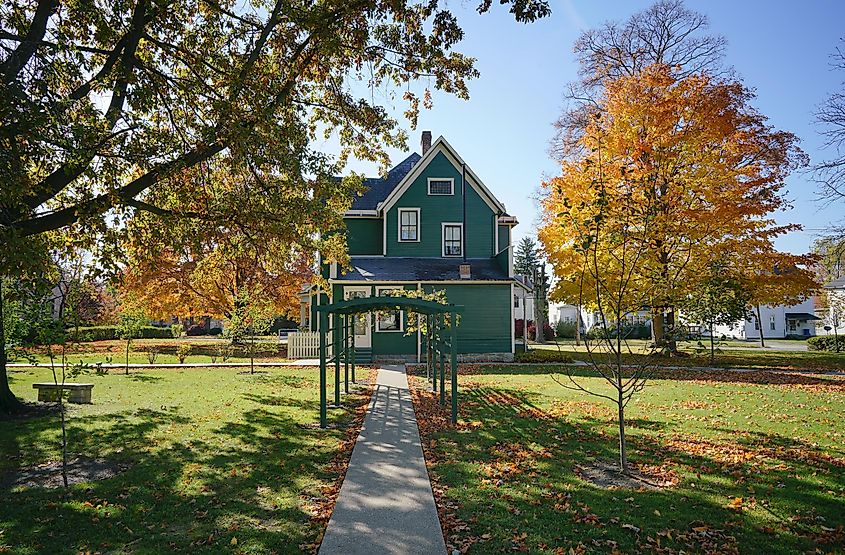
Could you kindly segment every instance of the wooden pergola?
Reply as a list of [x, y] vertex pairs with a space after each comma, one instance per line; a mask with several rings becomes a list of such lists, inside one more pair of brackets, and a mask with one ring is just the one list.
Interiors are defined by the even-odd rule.
[[[445, 362], [448, 355], [451, 369], [451, 394], [452, 422], [457, 423], [458, 398], [457, 379], [457, 335], [458, 315], [463, 312], [463, 306], [440, 303], [423, 299], [395, 296], [377, 296], [356, 298], [319, 306], [315, 309], [319, 312], [320, 393], [320, 428], [327, 428], [327, 363], [333, 361], [335, 370], [334, 391], [334, 407], [340, 407], [341, 373], [341, 362], [344, 368], [344, 393], [349, 394], [350, 369], [351, 381], [355, 384], [355, 344], [354, 323], [356, 315], [376, 311], [401, 310], [425, 315], [426, 375], [435, 394], [439, 389], [441, 405], [445, 405]], [[331, 360], [327, 355], [327, 335], [331, 330], [333, 346]]]

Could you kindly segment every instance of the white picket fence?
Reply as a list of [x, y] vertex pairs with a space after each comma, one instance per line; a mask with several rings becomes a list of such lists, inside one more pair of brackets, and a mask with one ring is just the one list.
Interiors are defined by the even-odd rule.
[[[306, 359], [319, 357], [319, 338], [320, 336], [318, 332], [291, 332], [288, 336], [287, 342], [288, 348], [288, 358], [293, 359]], [[331, 333], [327, 334], [327, 357], [332, 357], [332, 348]]]

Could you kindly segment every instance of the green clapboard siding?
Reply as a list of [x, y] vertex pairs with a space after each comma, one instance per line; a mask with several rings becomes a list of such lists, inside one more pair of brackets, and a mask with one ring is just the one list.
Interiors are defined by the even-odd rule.
[[378, 255], [382, 255], [383, 245], [383, 240], [382, 219], [378, 218], [346, 218], [345, 221], [347, 229], [347, 242], [350, 256]]
[[[441, 222], [461, 223], [462, 219], [461, 173], [459, 168], [454, 167], [443, 153], [438, 153], [421, 173], [387, 214], [387, 256], [406, 257], [440, 257], [442, 253], [442, 239]], [[469, 183], [467, 177], [467, 189], [465, 237], [466, 256], [470, 258], [488, 258], [493, 256], [494, 213]], [[420, 242], [398, 242], [398, 208], [420, 208]], [[428, 177], [435, 178], [454, 178], [454, 194], [445, 196], [430, 196], [427, 192]]]
[[511, 331], [511, 305], [512, 301], [510, 285], [506, 284], [438, 284], [422, 285], [426, 291], [445, 290], [448, 301], [453, 304], [465, 306], [458, 329], [458, 352], [463, 353], [510, 353], [512, 348]]
[[509, 241], [510, 235], [509, 230], [511, 229], [507, 226], [503, 226], [499, 225], [498, 228], [498, 232], [499, 236], [498, 241], [498, 247], [500, 251], [504, 249], [509, 246]]

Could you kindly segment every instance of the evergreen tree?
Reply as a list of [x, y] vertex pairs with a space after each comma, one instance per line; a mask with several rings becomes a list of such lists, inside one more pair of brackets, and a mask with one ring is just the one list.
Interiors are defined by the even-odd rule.
[[535, 268], [540, 264], [536, 241], [532, 237], [526, 236], [521, 239], [516, 248], [514, 259], [514, 273], [528, 276], [532, 276]]

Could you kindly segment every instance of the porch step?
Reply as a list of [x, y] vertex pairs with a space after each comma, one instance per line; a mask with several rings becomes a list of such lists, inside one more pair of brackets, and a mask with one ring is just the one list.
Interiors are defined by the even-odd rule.
[[356, 363], [373, 363], [373, 354], [371, 348], [364, 348], [356, 347], [355, 352], [355, 359]]

